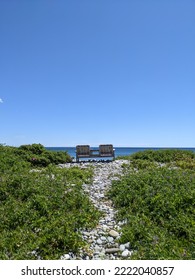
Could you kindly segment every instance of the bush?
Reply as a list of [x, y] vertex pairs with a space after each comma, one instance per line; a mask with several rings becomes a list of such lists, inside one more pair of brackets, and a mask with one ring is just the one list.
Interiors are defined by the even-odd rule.
[[[14, 260], [12, 259], [59, 259], [61, 255], [70, 252], [77, 253], [84, 243], [79, 232], [80, 228], [90, 228], [95, 226], [100, 216], [100, 214], [83, 191], [82, 187], [83, 183], [89, 183], [92, 179], [92, 169], [82, 170], [78, 168], [60, 168], [53, 164], [65, 162], [69, 160], [69, 156], [65, 153], [48, 152], [40, 145], [25, 146], [17, 148], [0, 145], [0, 233], [0, 259]], [[32, 169], [32, 166], [47, 166], [44, 168]], [[34, 158], [33, 162], [29, 159]]]
[[[140, 154], [132, 156], [133, 160], [128, 167], [125, 167], [125, 174], [120, 181], [114, 181], [108, 195], [113, 201], [114, 206], [118, 209], [118, 219], [127, 221], [123, 228], [121, 240], [122, 243], [130, 242], [133, 252], [132, 259], [195, 259], [195, 170], [192, 163], [189, 169], [189, 162], [194, 162], [194, 156], [192, 153], [180, 152], [175, 151], [176, 155], [173, 152], [163, 151], [162, 160], [159, 156], [159, 151], [156, 151], [156, 156], [154, 152], [143, 152], [144, 156]], [[162, 167], [158, 165], [151, 167], [150, 163], [154, 160], [161, 162], [171, 162], [177, 164], [182, 162], [182, 167], [175, 169], [173, 165], [166, 165]], [[181, 162], [177, 160], [183, 158]]]
[[41, 144], [33, 144], [31, 145], [22, 145], [18, 148], [23, 151], [24, 151], [37, 155], [39, 155], [45, 152], [45, 149], [43, 145]]
[[34, 144], [30, 145], [23, 145], [19, 147], [0, 146], [1, 156], [3, 159], [4, 157], [4, 162], [6, 162], [10, 164], [11, 165], [16, 162], [23, 161], [30, 163], [33, 166], [41, 167], [45, 167], [49, 165], [50, 164], [59, 164], [63, 163], [72, 162], [72, 158], [70, 156], [67, 152], [61, 152], [49, 151], [45, 149], [43, 145], [39, 144]]
[[191, 159], [191, 160], [182, 161], [182, 159], [180, 162], [180, 160], [175, 163], [176, 166], [182, 169], [188, 169], [195, 170], [195, 159]]
[[137, 159], [133, 160], [135, 159], [133, 159], [130, 164], [131, 169], [132, 168], [139, 169], [148, 169], [157, 167], [157, 164], [154, 162], [149, 160]]
[[180, 160], [188, 160], [195, 159], [195, 153], [191, 152], [193, 151], [174, 149], [165, 149], [163, 150], [149, 150], [138, 152], [134, 154], [133, 154], [128, 158], [136, 160], [135, 159], [154, 161], [164, 163], [168, 163]]
[[94, 227], [99, 219], [100, 214], [94, 207], [87, 196], [83, 193], [82, 184], [90, 181], [92, 175], [91, 170], [81, 170], [78, 168], [61, 169], [50, 165], [46, 168], [39, 171], [32, 171], [27, 167], [18, 164], [17, 168], [8, 170], [7, 174], [1, 174], [0, 187], [0, 217], [1, 221], [0, 226], [0, 259], [59, 259], [61, 255], [70, 252], [76, 253], [84, 244], [78, 229]]

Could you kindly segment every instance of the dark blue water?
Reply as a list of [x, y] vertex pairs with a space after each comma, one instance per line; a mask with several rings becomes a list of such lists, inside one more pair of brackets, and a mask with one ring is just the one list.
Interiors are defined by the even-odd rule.
[[[123, 156], [130, 155], [137, 152], [146, 150], [151, 149], [149, 150], [170, 149], [188, 150], [195, 152], [195, 148], [161, 148], [153, 147], [155, 148], [141, 147], [132, 147], [134, 148], [128, 147], [114, 147], [115, 149], [115, 156]], [[77, 147], [46, 147], [46, 149], [53, 151], [67, 151], [70, 156], [76, 158], [76, 152], [75, 154], [76, 148]], [[98, 148], [96, 147], [91, 147], [94, 148]]]

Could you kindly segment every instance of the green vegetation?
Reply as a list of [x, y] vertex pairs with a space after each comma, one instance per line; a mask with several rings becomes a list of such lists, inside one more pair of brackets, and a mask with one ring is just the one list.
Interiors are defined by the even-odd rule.
[[174, 162], [180, 160], [190, 160], [195, 159], [195, 155], [192, 151], [188, 150], [170, 149], [166, 149], [152, 150], [148, 149], [148, 150], [138, 152], [133, 154], [129, 156], [117, 157], [122, 159], [137, 160], [147, 160], [151, 162], [156, 162], [165, 163]]
[[123, 228], [122, 236], [120, 241], [123, 243], [130, 242], [133, 252], [132, 259], [195, 259], [195, 155], [193, 152], [177, 150], [160, 150], [158, 151], [148, 151], [140, 152], [128, 157], [130, 160], [130, 164], [124, 164], [124, 177], [119, 181], [114, 181], [108, 195], [112, 199], [115, 206], [118, 210], [118, 219], [126, 222]]
[[[46, 151], [42, 145], [33, 144], [32, 146], [22, 146], [18, 148], [4, 146], [0, 145], [0, 233], [0, 259], [59, 259], [61, 255], [70, 252], [76, 253], [84, 244], [78, 230], [84, 228], [90, 228], [95, 226], [101, 214], [94, 208], [89, 199], [83, 192], [81, 184], [89, 182], [92, 178], [92, 169], [87, 169], [83, 170], [74, 167], [70, 168], [60, 168], [52, 164], [69, 161], [70, 157], [66, 154], [51, 152]], [[41, 168], [39, 166], [48, 166]], [[36, 160], [32, 160], [33, 156]]]
[[37, 166], [44, 167], [48, 166], [50, 164], [58, 164], [63, 163], [70, 162], [73, 160], [67, 152], [55, 152], [46, 150], [43, 145], [39, 144], [33, 144], [31, 145], [23, 145], [18, 148], [9, 147], [14, 155], [22, 160], [24, 160], [28, 162], [33, 166]]
[[161, 150], [147, 150], [143, 152], [139, 152], [132, 155], [131, 156], [130, 158], [133, 159], [137, 159], [148, 160], [152, 162], [157, 161], [155, 162], [166, 163], [175, 162], [184, 160], [185, 161], [194, 160], [195, 158], [195, 154], [191, 151], [187, 150], [171, 149], [163, 149]]
[[[79, 249], [86, 246], [80, 234], [79, 229], [94, 228], [101, 214], [94, 207], [87, 196], [83, 193], [82, 185], [92, 180], [92, 169], [68, 168], [61, 168], [56, 165], [60, 163], [71, 162], [71, 157], [67, 153], [47, 151], [41, 144], [25, 145], [18, 148], [0, 145], [0, 259], [58, 259], [64, 254], [70, 252], [78, 253]], [[119, 180], [113, 181], [112, 187], [108, 194], [118, 211], [117, 219], [125, 221], [122, 231], [121, 243], [130, 242], [133, 253], [131, 259], [195, 259], [195, 156], [193, 152], [177, 150], [168, 150], [148, 151], [150, 150], [134, 154], [128, 157], [130, 164], [124, 164], [124, 174]]]
[[28, 163], [32, 166], [39, 167], [45, 167], [49, 165], [50, 164], [57, 164], [69, 162], [72, 162], [72, 158], [70, 156], [67, 152], [55, 152], [46, 150], [43, 145], [39, 144], [34, 144], [30, 145], [23, 145], [17, 148], [16, 147], [0, 145], [1, 169], [3, 167], [2, 164], [9, 167], [15, 164], [15, 163], [22, 162]]

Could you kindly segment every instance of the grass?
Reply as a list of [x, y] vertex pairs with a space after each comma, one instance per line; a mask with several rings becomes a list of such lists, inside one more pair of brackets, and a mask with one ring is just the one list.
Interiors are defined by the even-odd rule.
[[161, 150], [159, 151], [146, 151], [137, 153], [129, 157], [131, 163], [124, 165], [124, 175], [120, 181], [114, 181], [108, 195], [112, 200], [114, 205], [118, 211], [118, 219], [127, 221], [122, 231], [121, 243], [130, 242], [131, 248], [134, 252], [131, 259], [195, 259], [195, 162], [195, 157], [194, 153], [186, 151]]

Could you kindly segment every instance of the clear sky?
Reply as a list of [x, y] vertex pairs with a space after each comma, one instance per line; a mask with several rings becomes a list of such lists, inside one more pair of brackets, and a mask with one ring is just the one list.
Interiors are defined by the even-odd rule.
[[92, 146], [111, 143], [115, 146], [142, 147], [195, 147], [195, 0], [30, 0], [0, 0], [0, 143], [17, 146], [23, 144], [40, 143], [46, 146], [74, 146], [78, 144], [88, 144]]

